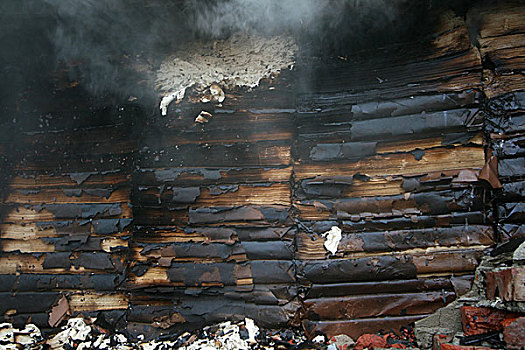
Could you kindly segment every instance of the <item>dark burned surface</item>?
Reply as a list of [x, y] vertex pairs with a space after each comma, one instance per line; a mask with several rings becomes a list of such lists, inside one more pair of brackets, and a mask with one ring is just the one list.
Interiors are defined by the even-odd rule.
[[[72, 313], [96, 314], [100, 312], [133, 334], [146, 333], [148, 337], [229, 319], [252, 318], [265, 327], [301, 325], [310, 333], [358, 335], [407, 325], [445, 305], [467, 291], [479, 260], [491, 245], [524, 237], [523, 172], [523, 129], [525, 97], [522, 72], [523, 23], [509, 20], [504, 31], [498, 23], [524, 9], [515, 5], [481, 8], [466, 15], [483, 17], [481, 28], [469, 28], [461, 17], [446, 17], [429, 44], [432, 50], [418, 51], [419, 45], [409, 43], [350, 57], [298, 60], [297, 68], [251, 91], [228, 91], [222, 107], [184, 103], [171, 107], [168, 117], [150, 116], [133, 103], [115, 105], [88, 96], [80, 87], [50, 88], [48, 98], [30, 100], [35, 91], [29, 89], [25, 98], [32, 101], [30, 109], [23, 101], [1, 112], [21, 122], [14, 128], [6, 121], [12, 133], [0, 143], [2, 171], [2, 202], [0, 206], [0, 312], [3, 320], [22, 323], [29, 319], [47, 329], [49, 310], [65, 293]], [[344, 233], [335, 256], [326, 251], [322, 234], [334, 226], [340, 227]], [[214, 117], [203, 127], [192, 122], [202, 107], [209, 108]], [[320, 74], [305, 90], [303, 79], [309, 69]], [[470, 45], [468, 30], [478, 30], [479, 49]], [[492, 189], [498, 177], [489, 156], [495, 155], [502, 188]], [[489, 57], [496, 67], [486, 68], [481, 57]]]

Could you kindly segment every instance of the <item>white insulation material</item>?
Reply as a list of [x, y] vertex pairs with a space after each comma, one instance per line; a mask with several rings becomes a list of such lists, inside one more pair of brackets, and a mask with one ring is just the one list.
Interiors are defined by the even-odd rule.
[[335, 255], [337, 251], [339, 243], [342, 237], [342, 232], [340, 228], [336, 226], [332, 226], [330, 230], [326, 232], [322, 235], [325, 239], [324, 246], [326, 250], [331, 252], [333, 256], [334, 255]]
[[[226, 88], [243, 87], [257, 87], [261, 79], [278, 74], [281, 70], [291, 68], [294, 63], [294, 55], [297, 50], [297, 46], [293, 38], [286, 36], [262, 37], [254, 34], [238, 33], [224, 40], [190, 42], [176, 52], [162, 63], [156, 75], [156, 88], [163, 97], [160, 106], [162, 114], [166, 116], [168, 105], [174, 101], [180, 102], [184, 97], [187, 88], [193, 87], [197, 91], [203, 91], [214, 83]], [[223, 96], [219, 101], [225, 100]]]

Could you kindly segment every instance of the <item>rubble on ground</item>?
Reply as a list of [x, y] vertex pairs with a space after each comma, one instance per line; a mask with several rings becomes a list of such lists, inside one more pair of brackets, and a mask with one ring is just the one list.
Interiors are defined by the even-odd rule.
[[238, 322], [227, 321], [191, 332], [170, 336], [166, 335], [152, 340], [144, 340], [144, 336], [138, 335], [136, 340], [122, 333], [116, 333], [101, 327], [95, 318], [88, 319], [80, 317], [75, 317], [68, 320], [59, 332], [46, 338], [42, 337], [40, 330], [34, 324], [29, 324], [22, 330], [15, 329], [10, 323], [0, 324], [0, 350], [16, 349], [37, 350], [41, 349], [62, 350], [85, 350], [89, 349], [102, 350], [167, 350], [171, 349], [188, 350], [241, 350], [246, 349], [267, 350], [308, 349], [331, 350], [341, 350], [362, 349], [374, 347], [408, 349], [412, 349], [414, 344], [413, 334], [410, 330], [404, 329], [399, 336], [391, 332], [379, 334], [365, 334], [355, 341], [347, 335], [341, 334], [328, 338], [320, 334], [310, 340], [300, 329], [283, 329], [275, 330], [261, 329], [250, 319]]
[[22, 329], [18, 329], [14, 328], [11, 324], [7, 323], [2, 323], [0, 326], [0, 350], [17, 349], [37, 349], [41, 348], [38, 344], [43, 340], [40, 330], [36, 326], [32, 324], [28, 324]]
[[11, 324], [5, 323], [0, 325], [0, 350], [15, 349], [24, 349], [81, 350], [94, 349], [103, 350], [107, 349], [126, 350], [166, 350], [170, 349], [191, 350], [231, 350], [254, 349], [287, 349], [291, 348], [314, 349], [322, 347], [307, 340], [306, 336], [298, 331], [286, 330], [282, 331], [262, 330], [250, 319], [239, 322], [226, 321], [216, 325], [205, 327], [201, 330], [184, 333], [171, 339], [165, 336], [161, 339], [156, 339], [148, 341], [136, 341], [121, 333], [110, 334], [110, 332], [96, 325], [95, 319], [87, 319], [76, 317], [68, 320], [58, 333], [45, 339], [41, 335], [40, 331], [34, 324], [29, 324], [22, 330], [15, 329]]
[[517, 247], [515, 243], [511, 244], [507, 242], [499, 245], [493, 249], [490, 255], [485, 256], [477, 270], [472, 290], [447, 306], [439, 310], [434, 314], [415, 323], [415, 332], [419, 346], [423, 349], [447, 350], [500, 349], [523, 349], [525, 345], [525, 338], [523, 330], [525, 325], [525, 264], [521, 256], [521, 252], [525, 247], [525, 242]]

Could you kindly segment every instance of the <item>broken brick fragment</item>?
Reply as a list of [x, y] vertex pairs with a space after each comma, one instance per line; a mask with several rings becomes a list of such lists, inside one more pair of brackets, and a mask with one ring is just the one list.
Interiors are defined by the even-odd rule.
[[352, 348], [355, 343], [353, 339], [347, 335], [345, 334], [341, 334], [339, 335], [334, 336], [329, 340], [329, 344], [333, 344], [337, 350], [348, 350], [352, 349]]
[[368, 348], [389, 348], [390, 346], [386, 340], [382, 337], [378, 335], [374, 334], [362, 334], [358, 339], [355, 345], [355, 350], [362, 350]]
[[521, 349], [525, 347], [525, 317], [518, 317], [520, 318], [506, 320], [503, 324], [504, 329], [503, 332], [504, 340], [506, 343], [508, 349]]
[[464, 331], [466, 335], [476, 335], [485, 333], [491, 331], [500, 331], [502, 328], [502, 322], [507, 318], [507, 313], [503, 311], [495, 309], [469, 306], [461, 306], [461, 317]]
[[433, 339], [433, 341], [432, 350], [440, 350], [442, 345], [443, 344], [452, 341], [454, 334], [443, 334], [437, 333], [439, 334], [434, 334]]
[[525, 301], [525, 267], [513, 267], [495, 271], [487, 271], [486, 276], [486, 281], [487, 299], [495, 300], [498, 297], [505, 301]]

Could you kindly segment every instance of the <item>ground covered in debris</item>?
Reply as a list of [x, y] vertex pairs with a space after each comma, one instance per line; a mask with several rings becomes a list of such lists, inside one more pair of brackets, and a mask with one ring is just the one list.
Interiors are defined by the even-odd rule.
[[477, 269], [472, 290], [444, 308], [438, 310], [435, 314], [415, 323], [415, 333], [419, 346], [424, 349], [459, 350], [510, 349], [523, 349], [525, 345], [525, 247], [524, 237], [511, 241], [498, 245], [482, 261]]
[[310, 340], [303, 332], [295, 329], [270, 330], [260, 328], [250, 319], [238, 322], [227, 321], [192, 332], [186, 332], [178, 336], [172, 335], [166, 335], [150, 341], [145, 341], [143, 335], [134, 340], [121, 333], [116, 333], [101, 327], [95, 318], [91, 319], [76, 317], [68, 320], [58, 333], [44, 337], [36, 325], [28, 324], [22, 329], [15, 329], [12, 324], [6, 323], [0, 324], [0, 350], [17, 349], [75, 349], [79, 350], [94, 349], [112, 349], [165, 350], [169, 349], [196, 350], [286, 349], [316, 349], [339, 350], [353, 349], [360, 350], [367, 348], [392, 348], [407, 349], [415, 347], [415, 339], [411, 330], [407, 328], [403, 329], [401, 337], [390, 332], [378, 334], [365, 334], [355, 341], [347, 335], [341, 334], [328, 339], [323, 335], [319, 335]]

